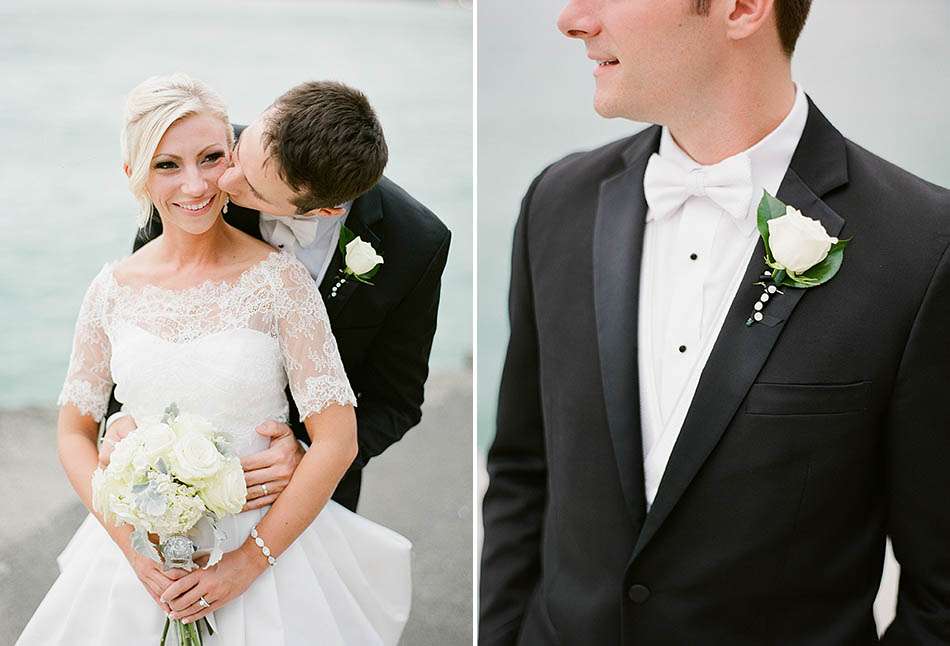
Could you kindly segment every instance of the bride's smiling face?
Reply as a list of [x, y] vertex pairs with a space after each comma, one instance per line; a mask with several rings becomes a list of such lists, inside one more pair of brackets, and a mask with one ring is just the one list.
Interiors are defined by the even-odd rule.
[[226, 194], [218, 189], [218, 180], [229, 164], [228, 126], [217, 117], [207, 114], [196, 114], [181, 119], [170, 126], [160, 141], [151, 161], [146, 189], [151, 200], [161, 215], [164, 229], [174, 226], [192, 234], [203, 234], [215, 224], [225, 203]]

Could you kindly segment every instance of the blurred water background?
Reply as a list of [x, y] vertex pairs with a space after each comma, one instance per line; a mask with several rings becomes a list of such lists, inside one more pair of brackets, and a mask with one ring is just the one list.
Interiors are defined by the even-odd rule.
[[86, 513], [65, 478], [56, 458], [55, 403], [67, 366], [73, 326], [84, 290], [104, 262], [130, 252], [136, 209], [120, 167], [119, 133], [125, 94], [147, 76], [182, 71], [208, 82], [229, 102], [233, 122], [248, 123], [279, 94], [299, 82], [314, 79], [337, 79], [365, 91], [381, 119], [391, 154], [386, 174], [434, 211], [454, 233], [443, 281], [439, 325], [434, 344], [422, 424], [366, 468], [359, 512], [407, 536], [413, 543], [413, 611], [403, 636], [405, 644], [438, 646], [471, 642], [472, 414], [472, 11], [470, 3], [400, 0], [233, 0], [162, 0], [158, 2], [5, 0], [0, 5], [0, 362], [0, 471], [18, 492], [0, 499], [0, 644], [13, 642], [58, 573], [54, 559]]
[[111, 0], [56, 2], [40, 0], [5, 0], [0, 6], [0, 76], [3, 80], [0, 127], [0, 408], [55, 404], [68, 361], [72, 329], [85, 288], [105, 261], [130, 253], [136, 208], [122, 173], [118, 140], [125, 94], [147, 76], [182, 71], [211, 84], [229, 104], [232, 121], [246, 124], [282, 92], [305, 79], [337, 79], [364, 90], [380, 116], [391, 152], [386, 174], [435, 212], [453, 231], [453, 243], [443, 282], [439, 325], [431, 365], [434, 372], [467, 368], [472, 350], [472, 11], [455, 3], [398, 0], [366, 1], [225, 1], [134, 3]]
[[[588, 149], [632, 134], [644, 126], [620, 119], [605, 120], [592, 111], [593, 63], [585, 57], [583, 42], [563, 37], [554, 24], [565, 2], [550, 0], [519, 0], [516, 11], [506, 0], [478, 0], [478, 221], [477, 434], [479, 448], [486, 450], [492, 438], [498, 386], [508, 334], [506, 318], [511, 239], [521, 199], [531, 180], [547, 165], [569, 153]], [[950, 3], [945, 0], [916, 0], [902, 3], [889, 0], [815, 0], [793, 60], [794, 78], [843, 134], [867, 149], [932, 182], [950, 187], [950, 43], [945, 34], [950, 22]]]

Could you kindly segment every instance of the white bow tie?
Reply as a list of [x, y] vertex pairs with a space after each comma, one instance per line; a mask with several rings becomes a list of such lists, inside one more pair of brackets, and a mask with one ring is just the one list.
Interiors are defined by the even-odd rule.
[[275, 222], [274, 241], [284, 247], [295, 240], [301, 248], [307, 247], [313, 243], [316, 237], [318, 224], [317, 216], [306, 219], [300, 219], [289, 216], [275, 216], [261, 212], [260, 218], [265, 221]]
[[746, 154], [736, 155], [714, 165], [688, 170], [672, 161], [654, 153], [649, 160], [644, 178], [645, 197], [651, 212], [650, 220], [663, 218], [676, 211], [690, 196], [704, 196], [732, 215], [737, 223], [747, 218], [752, 197], [751, 161]]

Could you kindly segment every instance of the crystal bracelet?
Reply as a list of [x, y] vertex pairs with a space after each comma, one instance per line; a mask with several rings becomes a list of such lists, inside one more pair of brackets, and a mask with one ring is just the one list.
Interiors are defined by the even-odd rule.
[[263, 554], [267, 559], [269, 565], [274, 566], [277, 560], [271, 555], [271, 551], [265, 544], [263, 538], [260, 537], [255, 526], [250, 532], [250, 536], [255, 539], [255, 544], [260, 548]]

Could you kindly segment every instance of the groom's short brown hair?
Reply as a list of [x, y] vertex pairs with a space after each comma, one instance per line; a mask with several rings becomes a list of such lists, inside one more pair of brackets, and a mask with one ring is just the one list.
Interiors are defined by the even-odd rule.
[[[786, 55], [791, 57], [808, 15], [812, 0], [775, 0], [774, 7], [779, 36]], [[693, 0], [696, 13], [708, 16], [711, 0]]]
[[337, 82], [319, 81], [300, 84], [279, 97], [274, 103], [265, 118], [262, 141], [271, 161], [276, 161], [278, 174], [298, 195], [291, 201], [302, 214], [318, 208], [333, 208], [354, 199], [374, 186], [382, 175], [388, 159], [388, 150], [380, 123], [366, 97], [359, 91]]

